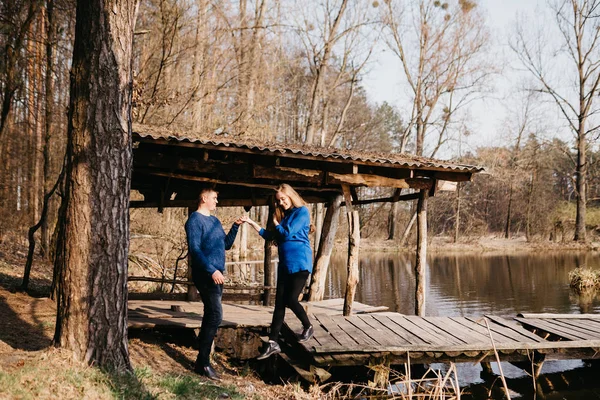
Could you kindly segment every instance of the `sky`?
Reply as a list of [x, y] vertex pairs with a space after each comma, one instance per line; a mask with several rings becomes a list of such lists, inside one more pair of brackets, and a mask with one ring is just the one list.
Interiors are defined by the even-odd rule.
[[[389, 50], [382, 49], [376, 55], [375, 59], [369, 70], [363, 79], [363, 84], [370, 100], [380, 104], [385, 101], [393, 105], [399, 105], [402, 79], [401, 74], [399, 77], [400, 65], [396, 56]], [[469, 109], [469, 113], [472, 118], [471, 127], [475, 134], [466, 139], [465, 143], [461, 143], [461, 152], [475, 150], [478, 146], [491, 145], [503, 145], [502, 124], [506, 116], [498, 102], [491, 97], [484, 100], [477, 100]], [[517, 14], [533, 13], [538, 5], [545, 5], [537, 0], [479, 0], [478, 2], [486, 17], [494, 40], [492, 52], [497, 53], [505, 52], [510, 55], [506, 50], [506, 38], [513, 28]], [[508, 89], [511, 84], [510, 80], [500, 77], [496, 82], [495, 87], [498, 92]], [[442, 158], [449, 158], [457, 155], [458, 149], [458, 144], [454, 144], [438, 156]]]

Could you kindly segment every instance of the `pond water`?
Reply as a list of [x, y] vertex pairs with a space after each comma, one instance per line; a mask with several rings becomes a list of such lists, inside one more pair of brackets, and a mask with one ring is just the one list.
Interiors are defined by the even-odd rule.
[[[510, 317], [520, 313], [600, 313], [600, 295], [581, 297], [573, 293], [569, 287], [568, 273], [575, 268], [583, 266], [600, 270], [600, 253], [563, 252], [559, 253], [541, 251], [537, 253], [500, 255], [494, 254], [478, 254], [436, 255], [429, 257], [426, 269], [426, 316], [481, 316], [487, 314]], [[360, 282], [357, 289], [356, 301], [375, 306], [384, 305], [393, 311], [414, 316], [414, 295], [415, 289], [414, 258], [407, 255], [386, 253], [364, 253], [360, 259]], [[600, 398], [600, 368], [579, 360], [545, 362], [542, 371], [543, 375], [538, 384], [538, 397], [568, 399]], [[481, 378], [481, 365], [459, 364], [458, 371], [461, 387], [467, 386], [477, 399], [492, 385], [501, 387], [500, 379], [495, 384], [489, 379]], [[346, 255], [337, 254], [333, 256], [327, 280], [326, 298], [344, 297], [346, 272]], [[507, 363], [502, 363], [503, 372], [515, 397], [531, 398], [535, 396], [531, 378], [521, 370]], [[445, 369], [445, 365], [435, 365], [436, 368]]]

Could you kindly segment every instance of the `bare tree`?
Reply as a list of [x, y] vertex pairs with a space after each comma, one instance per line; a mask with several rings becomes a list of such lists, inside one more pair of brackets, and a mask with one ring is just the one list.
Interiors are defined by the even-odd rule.
[[132, 159], [131, 126], [132, 49], [133, 35], [138, 5], [137, 0], [121, 1], [79, 0], [77, 4], [75, 38], [71, 76], [65, 199], [61, 217], [62, 228], [57, 251], [56, 266], [60, 277], [57, 292], [57, 320], [54, 340], [56, 344], [73, 352], [75, 358], [91, 364], [119, 369], [131, 369], [127, 341], [127, 258], [129, 246], [129, 201]]
[[546, 38], [541, 28], [533, 37], [526, 31], [531, 22], [521, 22], [517, 27], [515, 37], [511, 45], [523, 65], [537, 79], [537, 86], [532, 89], [548, 96], [553, 100], [574, 136], [576, 142], [577, 156], [575, 167], [577, 204], [574, 241], [586, 241], [586, 208], [587, 198], [586, 191], [588, 168], [586, 157], [588, 142], [599, 126], [593, 116], [600, 111], [595, 102], [600, 81], [600, 0], [551, 0], [549, 4], [557, 34]]
[[[432, 147], [427, 156], [434, 157], [449, 138], [450, 129], [458, 111], [482, 94], [488, 79], [493, 70], [491, 63], [484, 58], [486, 54], [486, 46], [489, 40], [485, 25], [475, 3], [468, 0], [461, 0], [451, 5], [446, 2], [430, 0], [395, 1], [389, 0], [381, 10], [386, 42], [401, 62], [402, 74], [406, 80], [409, 89], [408, 114], [399, 151], [404, 153], [413, 134], [416, 155], [424, 155], [427, 135], [431, 133], [435, 136], [431, 141]], [[414, 213], [403, 233], [401, 243], [405, 242], [416, 219], [416, 207]]]
[[[424, 155], [426, 137], [429, 130], [434, 130], [437, 135], [429, 155], [433, 156], [446, 141], [453, 115], [482, 93], [489, 75], [493, 72], [491, 65], [484, 57], [488, 40], [488, 34], [482, 19], [474, 2], [466, 0], [451, 4], [431, 0], [395, 1], [386, 1], [382, 11], [382, 17], [386, 41], [389, 47], [401, 61], [402, 71], [409, 88], [409, 117], [406, 121], [405, 132], [414, 132], [416, 155]], [[405, 151], [410, 135], [403, 135], [404, 139], [400, 147], [401, 152]]]

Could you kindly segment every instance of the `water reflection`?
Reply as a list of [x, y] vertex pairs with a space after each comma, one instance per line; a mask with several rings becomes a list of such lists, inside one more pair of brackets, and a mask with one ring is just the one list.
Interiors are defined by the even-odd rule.
[[[511, 255], [437, 255], [429, 258], [426, 270], [426, 316], [480, 316], [486, 314], [502, 316], [514, 316], [519, 313], [600, 313], [600, 298], [595, 292], [578, 295], [569, 289], [568, 273], [576, 267], [586, 266], [593, 269], [600, 269], [600, 255], [593, 253], [546, 253]], [[414, 316], [414, 305], [415, 279], [413, 270], [414, 256], [381, 253], [377, 254], [362, 254], [360, 262], [360, 280], [355, 300], [374, 306], [385, 305], [392, 311]], [[513, 394], [525, 399], [565, 399], [600, 398], [600, 382], [597, 378], [598, 369], [580, 360], [550, 361], [544, 363], [541, 377], [534, 390], [531, 378], [523, 370], [503, 362], [502, 367]], [[483, 377], [480, 364], [463, 363], [458, 365], [458, 374], [461, 387], [466, 389], [463, 398], [468, 399], [501, 398], [500, 381], [493, 377]], [[346, 259], [344, 255], [334, 255], [328, 275], [326, 298], [343, 297], [345, 289], [346, 271]], [[440, 364], [431, 367], [443, 370], [448, 367]]]
[[[485, 314], [512, 316], [518, 313], [567, 313], [600, 312], [600, 299], [593, 293], [578, 295], [571, 292], [568, 283], [568, 272], [577, 267], [584, 266], [600, 270], [600, 255], [591, 253], [546, 253], [540, 254], [496, 255], [454, 255], [446, 256], [436, 255], [429, 258], [426, 273], [427, 288], [426, 295], [426, 316], [479, 316]], [[360, 267], [360, 280], [355, 300], [371, 305], [386, 305], [391, 311], [414, 315], [414, 275], [413, 268], [414, 258], [404, 254], [361, 254]], [[339, 254], [332, 257], [332, 266], [328, 271], [326, 298], [344, 297], [346, 273], [346, 260], [344, 255]]]

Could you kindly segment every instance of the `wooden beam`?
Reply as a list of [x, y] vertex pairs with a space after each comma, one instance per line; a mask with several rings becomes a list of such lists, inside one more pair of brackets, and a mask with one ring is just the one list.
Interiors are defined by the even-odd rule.
[[420, 316], [425, 316], [426, 278], [425, 274], [427, 258], [427, 207], [428, 189], [421, 189], [419, 193], [419, 198], [417, 206], [417, 247], [415, 269], [416, 282], [415, 299], [415, 315]]
[[360, 237], [360, 230], [359, 211], [351, 211], [347, 213], [348, 219], [348, 259], [347, 266], [348, 270], [344, 302], [343, 315], [346, 316], [350, 316], [352, 312], [352, 306], [356, 291], [356, 287], [359, 281], [359, 259]]
[[410, 179], [406, 179], [406, 181], [410, 188], [417, 189], [431, 189], [433, 185], [433, 180], [428, 178], [408, 178]]
[[433, 174], [434, 179], [443, 180], [454, 182], [460, 182], [471, 181], [474, 173], [468, 172], [456, 172], [442, 171], [438, 171]]
[[[265, 240], [264, 245], [264, 260], [263, 269], [264, 273], [263, 276], [264, 286], [270, 288], [274, 286], [275, 282], [275, 272], [272, 265], [273, 245], [272, 240]], [[269, 211], [268, 209], [267, 229], [273, 229], [274, 226], [273, 222], [273, 218], [275, 211], [274, 199], [272, 197], [268, 199]], [[267, 306], [272, 305], [272, 297], [273, 289], [265, 289], [263, 299], [263, 305]]]
[[458, 182], [454, 182], [443, 180], [438, 180], [436, 183], [436, 187], [437, 191], [446, 191], [455, 192], [457, 189]]
[[[151, 176], [157, 176], [183, 180], [187, 181], [209, 183], [224, 185], [230, 185], [254, 188], [257, 188], [273, 190], [276, 186], [273, 184], [269, 184], [252, 182], [248, 179], [226, 179], [200, 176], [178, 173], [174, 173], [149, 169], [139, 169], [139, 168], [134, 171], [135, 174], [145, 174]], [[298, 191], [302, 191], [307, 190], [315, 192], [331, 192], [335, 188], [317, 187], [312, 187], [308, 188], [304, 187], [294, 187]]]
[[323, 181], [325, 172], [321, 171], [297, 168], [283, 167], [266, 167], [256, 164], [252, 166], [252, 174], [253, 178], [269, 179], [285, 181], [292, 181], [296, 182], [299, 181], [313, 183], [319, 185]]
[[[411, 193], [397, 196], [397, 197], [392, 196], [392, 197], [379, 198], [375, 199], [370, 199], [355, 201], [352, 202], [353, 205], [364, 205], [368, 204], [388, 202], [392, 203], [400, 201], [409, 201], [418, 199], [420, 193], [416, 192], [415, 193]], [[342, 206], [346, 206], [346, 201], [342, 202]]]
[[350, 186], [348, 185], [342, 184], [342, 189], [343, 195], [345, 199], [345, 205], [347, 212], [351, 212], [353, 208], [353, 204], [352, 197], [350, 190]]
[[405, 179], [397, 179], [368, 174], [339, 174], [330, 172], [328, 175], [328, 184], [349, 184], [355, 186], [382, 187], [409, 188], [409, 185]]
[[[246, 207], [268, 205], [268, 199], [260, 197], [253, 198], [234, 199], [219, 197], [219, 207], [233, 207], [237, 206]], [[165, 201], [162, 205], [165, 208], [180, 208], [197, 207], [197, 199], [178, 199]], [[130, 202], [130, 208], [159, 208], [159, 202], [155, 200], [134, 200]], [[303, 199], [310, 204], [327, 202], [327, 197], [309, 196], [303, 196]]]

